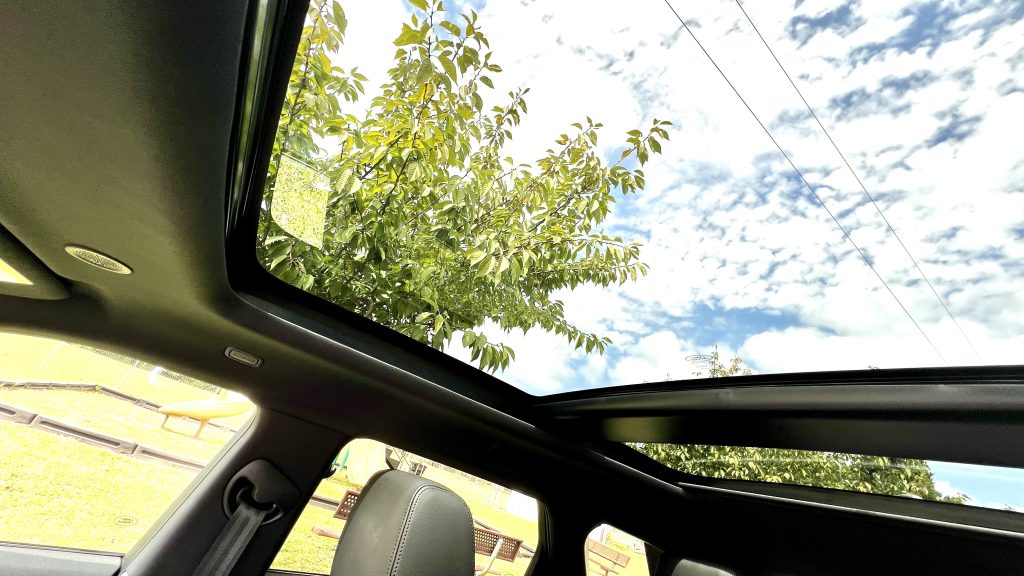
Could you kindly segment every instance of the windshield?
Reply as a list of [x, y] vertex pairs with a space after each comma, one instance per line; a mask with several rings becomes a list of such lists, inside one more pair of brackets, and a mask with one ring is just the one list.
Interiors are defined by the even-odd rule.
[[1015, 143], [1024, 124], [1024, 6], [1018, 2], [965, 3], [919, 2], [713, 2], [559, 3], [398, 1], [366, 3], [313, 0], [294, 64], [269, 170], [257, 250], [263, 265], [284, 280], [539, 395], [592, 387], [748, 373], [1021, 363], [1024, 300], [1024, 149]]

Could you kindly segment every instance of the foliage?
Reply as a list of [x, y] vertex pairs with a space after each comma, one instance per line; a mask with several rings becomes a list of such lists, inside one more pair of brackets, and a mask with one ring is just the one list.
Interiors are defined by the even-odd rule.
[[[643, 443], [631, 445], [638, 451], [667, 466], [685, 473], [707, 477], [785, 483], [898, 496], [912, 496], [928, 500], [964, 503], [965, 496], [944, 496], [936, 490], [932, 474], [926, 462], [921, 460], [847, 454], [842, 453], [771, 448]], [[708, 378], [751, 374], [738, 356], [723, 364], [716, 347], [708, 366]]]
[[[441, 350], [457, 337], [484, 369], [497, 370], [514, 361], [514, 350], [479, 333], [479, 327], [490, 320], [503, 330], [540, 328], [561, 335], [578, 348], [602, 353], [610, 340], [578, 328], [566, 319], [555, 291], [589, 284], [605, 286], [633, 281], [647, 272], [637, 244], [603, 233], [601, 226], [618, 196], [636, 192], [646, 185], [641, 167], [668, 137], [667, 122], [655, 120], [648, 131], [630, 130], [615, 163], [605, 162], [597, 141], [603, 124], [586, 117], [553, 140], [556, 145], [531, 164], [509, 157], [505, 149], [527, 111], [528, 88], [510, 91], [504, 101], [490, 105], [495, 76], [503, 71], [495, 62], [475, 12], [448, 19], [439, 0], [409, 0], [414, 9], [395, 41], [394, 65], [362, 119], [344, 111], [363, 94], [363, 75], [333, 66], [330, 56], [342, 48], [347, 23], [339, 3], [313, 1], [290, 81], [271, 164], [261, 226], [260, 258], [273, 275]], [[309, 195], [306, 206], [325, 204], [323, 224], [300, 219], [286, 230], [276, 218], [275, 197], [290, 186]], [[286, 169], [307, 165], [309, 174], [285, 184]]]
[[920, 460], [784, 449], [698, 445], [649, 444], [635, 446], [644, 454], [670, 467], [685, 473], [708, 477], [786, 483], [891, 495], [911, 495], [929, 500], [948, 500], [935, 489], [932, 473], [925, 462]]

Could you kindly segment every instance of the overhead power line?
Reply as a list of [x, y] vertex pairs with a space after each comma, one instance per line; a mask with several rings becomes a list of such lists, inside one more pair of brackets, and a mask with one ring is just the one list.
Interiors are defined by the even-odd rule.
[[833, 147], [866, 196], [870, 201], [919, 274], [954, 324], [977, 358], [982, 361], [981, 356], [947, 304], [937, 291], [917, 261], [911, 253], [857, 173], [810, 105], [793, 79], [779, 59], [739, 0], [734, 0], [737, 6], [771, 55], [811, 115]]
[[948, 366], [947, 361], [910, 312], [904, 305], [886, 281], [873, 265], [870, 260], [829, 208], [793, 161], [721, 68], [668, 0], [663, 0], [680, 23], [756, 121], [820, 205], [826, 212], [877, 278], [940, 359]]

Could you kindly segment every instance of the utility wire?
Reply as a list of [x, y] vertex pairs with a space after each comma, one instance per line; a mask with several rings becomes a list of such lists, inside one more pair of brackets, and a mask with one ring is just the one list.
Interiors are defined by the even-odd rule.
[[850, 163], [810, 105], [793, 79], [779, 59], [739, 0], [734, 0], [737, 6], [771, 55], [807, 109], [860, 187], [910, 260], [917, 271], [954, 324], [977, 358], [982, 361], [981, 356], [966, 333], [962, 328], [952, 312], [933, 285], [885, 215], [883, 211]]
[[771, 133], [727, 76], [672, 5], [669, 0], [663, 0], [683, 27], [736, 95], [773, 143], [820, 205], [828, 214], [839, 229], [896, 302], [944, 364], [948, 366], [948, 362], [909, 311], [899, 299], [893, 290], [873, 265], [867, 256], [852, 238], [849, 233], [823, 201], [816, 191], [783, 148]]

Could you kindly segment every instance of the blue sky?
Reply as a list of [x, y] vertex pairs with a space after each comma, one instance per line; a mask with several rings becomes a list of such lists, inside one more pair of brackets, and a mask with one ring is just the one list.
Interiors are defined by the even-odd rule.
[[991, 508], [1002, 509], [1008, 506], [1018, 511], [1024, 511], [1024, 470], [1008, 468], [936, 462], [928, 462], [938, 490], [948, 495], [965, 494], [970, 497], [969, 504]]
[[[627, 130], [647, 126], [654, 117], [673, 121], [671, 140], [646, 168], [648, 189], [619, 201], [606, 229], [644, 245], [640, 256], [651, 268], [650, 276], [619, 288], [585, 287], [561, 294], [568, 318], [584, 329], [612, 337], [614, 344], [604, 356], [584, 356], [559, 338], [539, 331], [505, 334], [492, 325], [483, 327], [490, 341], [504, 341], [517, 351], [517, 362], [498, 376], [534, 394], [693, 376], [685, 357], [718, 348], [724, 355], [739, 354], [756, 373], [860, 368], [1021, 363], [1024, 319], [1024, 149], [1017, 144], [1024, 120], [1024, 2], [858, 1], [750, 2], [746, 9], [980, 354], [976, 355], [915, 269], [733, 1], [672, 3], [939, 350], [933, 349], [851, 246], [661, 0], [624, 4], [573, 0], [449, 3], [452, 12], [472, 5], [504, 72], [495, 77], [495, 99], [515, 87], [530, 87], [529, 111], [506, 152], [524, 160], [536, 159], [569, 124], [587, 115], [607, 125], [600, 140], [608, 159], [617, 159]], [[382, 80], [394, 50], [391, 40], [408, 11], [398, 0], [346, 5], [350, 24], [342, 65], [359, 65], [373, 86]], [[457, 345], [449, 352], [460, 358], [467, 356]]]

